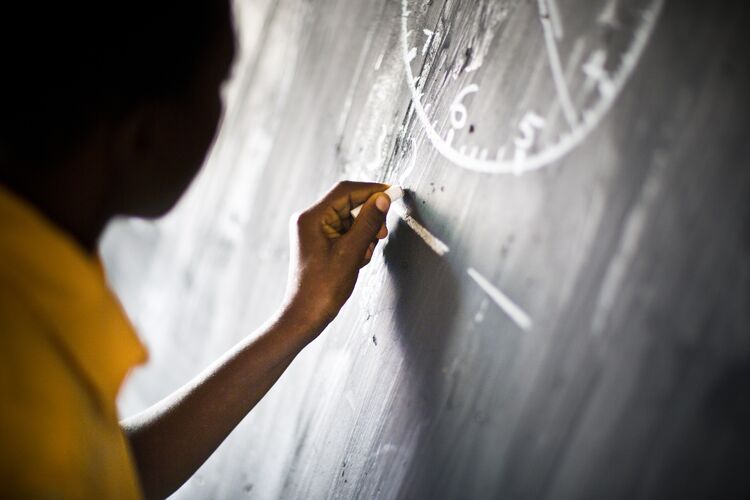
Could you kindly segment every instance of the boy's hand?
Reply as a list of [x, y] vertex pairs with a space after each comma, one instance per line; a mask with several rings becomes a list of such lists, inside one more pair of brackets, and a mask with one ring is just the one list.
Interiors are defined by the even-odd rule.
[[[389, 197], [381, 193], [389, 187], [385, 184], [343, 181], [339, 183], [314, 206], [292, 217], [290, 226], [291, 242], [290, 272], [287, 293], [287, 311], [297, 318], [324, 326], [334, 318], [351, 294], [355, 285], [359, 270], [371, 260], [378, 239], [387, 237], [385, 218], [390, 205]], [[356, 219], [351, 218], [350, 211], [361, 203], [365, 204]]]

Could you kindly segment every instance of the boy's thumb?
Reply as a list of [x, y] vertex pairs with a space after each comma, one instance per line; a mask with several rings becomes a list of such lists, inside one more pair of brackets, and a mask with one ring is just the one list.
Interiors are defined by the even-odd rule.
[[377, 235], [384, 222], [390, 206], [390, 200], [387, 195], [380, 193], [376, 193], [369, 198], [362, 207], [351, 228], [342, 239], [349, 240], [345, 242], [358, 262], [364, 256], [370, 244], [377, 239]]

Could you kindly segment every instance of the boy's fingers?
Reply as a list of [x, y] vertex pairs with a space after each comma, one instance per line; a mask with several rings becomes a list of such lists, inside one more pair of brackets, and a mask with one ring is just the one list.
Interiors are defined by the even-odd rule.
[[349, 230], [352, 224], [352, 220], [351, 216], [341, 217], [333, 208], [329, 206], [324, 209], [322, 222], [324, 234], [329, 238], [332, 239], [338, 238]]
[[360, 267], [363, 267], [370, 263], [370, 260], [372, 260], [372, 257], [375, 253], [375, 247], [376, 243], [373, 241], [367, 249], [367, 252], [365, 252], [365, 257], [363, 261], [362, 262], [362, 266]]
[[360, 265], [360, 269], [361, 268], [367, 265], [371, 260], [374, 254], [374, 251], [376, 246], [376, 242], [372, 242], [368, 248], [362, 261]]
[[371, 243], [376, 240], [379, 232], [384, 223], [387, 212], [390, 206], [390, 201], [387, 195], [380, 193], [376, 193], [367, 200], [351, 228], [339, 241], [342, 244], [347, 246], [347, 254], [357, 257], [355, 262], [359, 262], [366, 253]]
[[367, 201], [374, 193], [385, 191], [389, 186], [388, 184], [345, 181], [341, 181], [333, 189], [326, 194], [320, 204], [333, 208], [342, 220], [349, 218], [351, 210]]

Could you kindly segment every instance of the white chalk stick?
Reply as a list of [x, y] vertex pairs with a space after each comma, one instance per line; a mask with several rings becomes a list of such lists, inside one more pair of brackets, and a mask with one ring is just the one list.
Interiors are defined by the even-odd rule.
[[[394, 202], [404, 197], [404, 192], [402, 188], [396, 185], [392, 185], [383, 193], [388, 195], [391, 201]], [[364, 204], [354, 207], [354, 209], [349, 212], [353, 218], [356, 218], [360, 212]]]

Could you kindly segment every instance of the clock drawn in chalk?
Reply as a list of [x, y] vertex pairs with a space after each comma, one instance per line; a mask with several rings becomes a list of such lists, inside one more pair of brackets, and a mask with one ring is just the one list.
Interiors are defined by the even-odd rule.
[[[597, 2], [586, 0], [484, 0], [473, 2], [435, 2], [431, 0], [402, 0], [401, 37], [407, 84], [411, 92], [413, 110], [434, 147], [447, 159], [464, 168], [479, 172], [520, 174], [542, 168], [561, 158], [584, 140], [600, 123], [627, 82], [646, 46], [661, 12], [665, 0], [608, 0]], [[481, 116], [493, 116], [492, 126], [483, 126]]]

